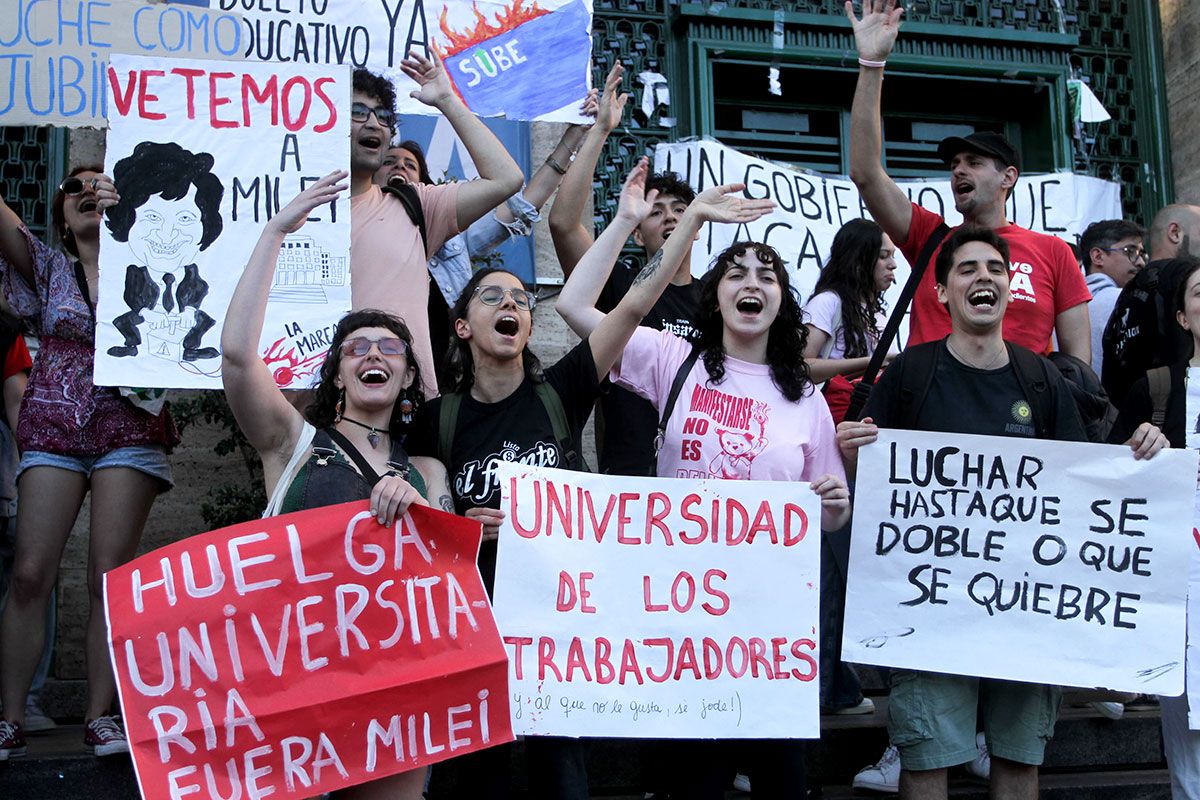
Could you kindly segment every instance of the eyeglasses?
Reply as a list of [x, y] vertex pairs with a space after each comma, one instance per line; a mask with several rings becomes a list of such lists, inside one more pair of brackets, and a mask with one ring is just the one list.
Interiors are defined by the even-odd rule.
[[509, 296], [519, 309], [529, 311], [533, 309], [536, 304], [536, 296], [523, 289], [507, 289], [494, 285], [485, 285], [475, 287], [474, 293], [484, 305], [497, 306], [501, 304], [505, 296]]
[[[66, 178], [60, 183], [59, 188], [66, 196], [76, 196], [80, 194], [84, 191], [85, 184], [83, 180], [75, 176], [71, 176]], [[86, 183], [90, 188], [95, 189], [97, 182], [97, 178], [92, 178]]]
[[372, 345], [376, 345], [383, 356], [394, 356], [407, 355], [408, 349], [404, 341], [396, 337], [386, 337], [378, 339], [371, 339], [364, 337], [354, 337], [343, 341], [339, 348], [342, 356], [364, 357], [370, 352]]
[[380, 124], [390, 129], [395, 128], [396, 116], [394, 111], [385, 107], [372, 107], [360, 102], [353, 102], [351, 108], [351, 117], [352, 121], [361, 123], [367, 121], [369, 115], [373, 113]]
[[1115, 252], [1119, 251], [1125, 254], [1131, 263], [1140, 260], [1148, 260], [1148, 254], [1146, 250], [1138, 245], [1130, 244], [1123, 247], [1117, 248], [1099, 248], [1106, 252]]

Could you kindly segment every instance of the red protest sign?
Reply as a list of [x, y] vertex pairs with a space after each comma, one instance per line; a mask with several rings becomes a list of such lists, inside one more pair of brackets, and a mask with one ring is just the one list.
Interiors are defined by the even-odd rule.
[[511, 741], [505, 654], [476, 565], [480, 525], [452, 515], [416, 506], [390, 529], [376, 524], [363, 501], [249, 522], [187, 539], [142, 556], [104, 576], [111, 656], [119, 684], [122, 709], [142, 795], [147, 798], [234, 797], [238, 783], [247, 797], [307, 797]]

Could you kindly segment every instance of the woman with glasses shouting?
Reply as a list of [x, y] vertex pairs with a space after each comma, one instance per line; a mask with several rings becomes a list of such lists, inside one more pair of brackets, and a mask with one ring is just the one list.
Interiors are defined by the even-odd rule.
[[[599, 393], [600, 383], [619, 358], [629, 338], [669, 281], [673, 272], [664, 268], [661, 256], [650, 261], [617, 307], [562, 359], [545, 369], [527, 346], [531, 332], [534, 297], [514, 274], [498, 269], [481, 270], [470, 279], [450, 313], [453, 339], [442, 384], [455, 390], [431, 402], [420, 411], [407, 445], [412, 453], [440, 457], [450, 474], [455, 509], [483, 525], [484, 539], [479, 558], [485, 585], [490, 592], [494, 584], [498, 529], [503, 520], [497, 466], [505, 461], [556, 468], [581, 469], [581, 432]], [[552, 737], [525, 738], [531, 797], [579, 800], [589, 797], [582, 740]], [[508, 797], [510, 754], [504, 746], [464, 757], [459, 763], [459, 783], [468, 785], [462, 796], [489, 798]], [[770, 200], [749, 200], [727, 195], [736, 187], [723, 185], [700, 196], [695, 202], [700, 217], [724, 222], [756, 220], [774, 206]], [[628, 176], [621, 195], [618, 216], [633, 214], [644, 204], [648, 162], [644, 157]]]
[[[302, 415], [286, 400], [258, 352], [267, 301], [284, 236], [301, 228], [312, 211], [347, 189], [346, 172], [338, 171], [326, 176], [298, 195], [267, 223], [233, 294], [222, 331], [222, 378], [228, 401], [240, 428], [261, 456], [269, 499], [266, 516], [367, 499], [379, 524], [389, 526], [412, 504], [428, 505], [431, 498], [446, 511], [452, 509], [443, 466], [432, 458], [409, 458], [402, 443], [404, 431], [422, 400], [419, 366], [413, 355], [411, 334], [402, 319], [378, 310], [353, 311], [338, 322], [310, 404]], [[426, 770], [419, 768], [337, 792], [338, 797], [414, 800], [421, 798]]]
[[62, 183], [52, 201], [52, 220], [63, 249], [49, 248], [33, 236], [13, 209], [0, 200], [0, 281], [9, 304], [41, 342], [21, 408], [16, 433], [22, 456], [18, 474], [19, 507], [12, 585], [0, 627], [0, 699], [4, 710], [0, 725], [0, 760], [26, 752], [23, 726], [27, 695], [44, 646], [44, 619], [66, 543], [87, 492], [92, 491], [88, 561], [89, 612], [85, 647], [88, 687], [84, 743], [98, 756], [129, 752], [119, 720], [110, 714], [115, 692], [102, 599], [102, 574], [133, 557], [155, 497], [173, 485], [167, 454], [180, 438], [167, 408], [145, 409], [124, 398], [118, 389], [93, 385], [94, 331], [100, 224], [105, 211], [119, 200], [113, 181], [97, 167], [78, 167]]

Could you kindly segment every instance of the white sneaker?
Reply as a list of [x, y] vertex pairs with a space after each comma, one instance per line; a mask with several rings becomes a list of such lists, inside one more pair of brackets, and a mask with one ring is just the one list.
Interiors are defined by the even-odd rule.
[[25, 722], [23, 728], [24, 732], [29, 733], [37, 733], [50, 731], [56, 729], [57, 725], [40, 707], [35, 701], [31, 700], [26, 702], [25, 711]]
[[733, 781], [733, 788], [738, 791], [746, 793], [751, 793], [751, 785], [749, 777], [745, 774], [737, 773]]
[[841, 708], [832, 711], [832, 715], [861, 715], [872, 714], [875, 710], [875, 706], [871, 698], [864, 696], [860, 702], [853, 706]]
[[965, 767], [968, 773], [985, 781], [990, 779], [990, 754], [988, 750], [984, 733], [977, 733], [976, 742], [978, 751], [974, 760], [966, 764]]
[[1122, 718], [1124, 711], [1124, 704], [1116, 702], [1102, 702], [1098, 701], [1089, 703], [1092, 708], [1101, 715], [1110, 720], [1118, 720]]
[[898, 748], [889, 745], [878, 762], [874, 765], [865, 768], [858, 772], [853, 780], [852, 785], [854, 789], [866, 789], [880, 792], [897, 793], [899, 789], [899, 783], [901, 768]]

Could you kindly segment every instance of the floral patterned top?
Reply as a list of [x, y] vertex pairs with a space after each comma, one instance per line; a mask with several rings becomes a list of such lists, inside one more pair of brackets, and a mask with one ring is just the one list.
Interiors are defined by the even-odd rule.
[[94, 457], [121, 447], [140, 445], [161, 445], [169, 450], [181, 440], [167, 407], [156, 417], [132, 405], [114, 388], [93, 385], [94, 312], [88, 299], [82, 294], [75, 267], [61, 251], [47, 247], [22, 226], [33, 266], [35, 285], [31, 288], [9, 262], [0, 254], [0, 286], [13, 309], [40, 340], [40, 349], [30, 375], [15, 433], [21, 449]]

